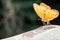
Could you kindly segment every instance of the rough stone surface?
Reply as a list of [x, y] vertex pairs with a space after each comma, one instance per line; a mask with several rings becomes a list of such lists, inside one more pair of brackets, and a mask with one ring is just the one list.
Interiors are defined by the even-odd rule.
[[34, 30], [29, 31], [15, 36], [9, 38], [1, 39], [2, 40], [60, 40], [60, 26], [56, 25], [48, 25], [44, 26], [37, 28]]

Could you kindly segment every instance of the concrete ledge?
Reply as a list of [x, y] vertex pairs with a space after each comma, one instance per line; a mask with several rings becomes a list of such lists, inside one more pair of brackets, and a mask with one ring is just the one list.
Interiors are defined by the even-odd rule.
[[45, 25], [47, 26], [42, 26], [38, 28], [37, 28], [34, 30], [29, 31], [15, 36], [9, 38], [1, 39], [2, 40], [60, 40], [60, 26], [56, 25]]

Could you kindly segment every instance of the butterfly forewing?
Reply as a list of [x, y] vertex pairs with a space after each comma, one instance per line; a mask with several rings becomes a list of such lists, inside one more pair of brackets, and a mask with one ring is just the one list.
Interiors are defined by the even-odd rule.
[[44, 15], [45, 13], [40, 7], [38, 4], [34, 3], [33, 6], [37, 14], [40, 18], [44, 19]]

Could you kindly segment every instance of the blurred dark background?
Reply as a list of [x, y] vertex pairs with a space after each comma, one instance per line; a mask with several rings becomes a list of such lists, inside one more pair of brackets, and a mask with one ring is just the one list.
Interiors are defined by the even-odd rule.
[[[60, 11], [60, 0], [0, 0], [0, 39], [3, 38], [11, 37], [12, 36], [17, 35], [21, 33], [29, 31], [37, 28], [43, 25], [41, 21], [42, 20], [37, 20], [40, 19], [36, 14], [33, 8], [33, 3], [37, 3], [40, 4], [40, 2], [43, 2], [50, 6], [54, 9], [58, 9], [56, 10]], [[56, 25], [60, 25], [60, 14], [59, 17], [51, 21], [51, 24]]]

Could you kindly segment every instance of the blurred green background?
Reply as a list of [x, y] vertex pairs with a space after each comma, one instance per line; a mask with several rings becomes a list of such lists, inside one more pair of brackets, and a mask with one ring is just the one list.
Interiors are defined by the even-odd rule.
[[[20, 34], [21, 33], [29, 31], [37, 28], [41, 26], [42, 26], [42, 24], [41, 20], [37, 20], [40, 19], [36, 14], [33, 8], [33, 3], [37, 3], [40, 4], [40, 2], [43, 2], [55, 9], [59, 10], [60, 12], [60, 1], [58, 0], [0, 0], [0, 39], [3, 38], [9, 37]], [[60, 25], [60, 17], [57, 18], [51, 21], [51, 24], [58, 25]]]

